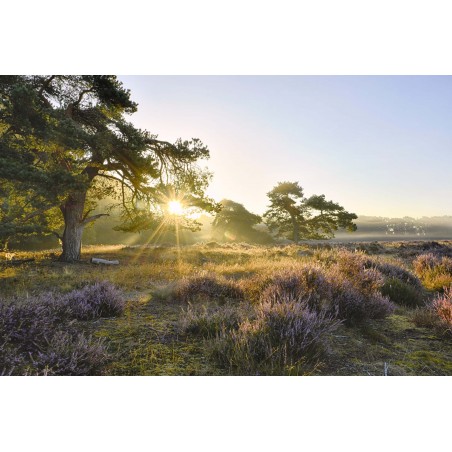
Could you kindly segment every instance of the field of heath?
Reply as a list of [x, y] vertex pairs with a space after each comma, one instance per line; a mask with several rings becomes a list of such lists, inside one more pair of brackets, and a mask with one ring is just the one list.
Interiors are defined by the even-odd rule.
[[[318, 243], [264, 247], [245, 244], [220, 244], [212, 242], [183, 247], [169, 246], [154, 247], [100, 246], [83, 247], [82, 261], [72, 264], [59, 263], [55, 249], [45, 252], [17, 252], [13, 260], [2, 258], [0, 265], [0, 374], [9, 375], [452, 375], [452, 242], [420, 242]], [[92, 257], [120, 261], [119, 265], [96, 265], [89, 262]], [[21, 259], [35, 259], [20, 264]]]

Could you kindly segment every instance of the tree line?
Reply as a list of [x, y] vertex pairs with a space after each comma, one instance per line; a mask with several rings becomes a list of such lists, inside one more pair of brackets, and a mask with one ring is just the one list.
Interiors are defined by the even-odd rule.
[[272, 235], [289, 239], [297, 243], [301, 240], [314, 239], [328, 239], [334, 237], [334, 233], [340, 228], [349, 231], [356, 231], [356, 224], [352, 221], [358, 218], [354, 213], [347, 212], [343, 207], [332, 201], [327, 201], [324, 195], [314, 195], [307, 198], [298, 182], [280, 182], [268, 193], [269, 205], [262, 217], [249, 212], [243, 205], [229, 200], [220, 201], [222, 208], [213, 221], [213, 228], [216, 235], [231, 240], [255, 241], [260, 242], [265, 241], [265, 232], [255, 229], [258, 224], [263, 223], [267, 226]]
[[[144, 230], [175, 227], [173, 218], [166, 213], [166, 206], [171, 199], [181, 200], [186, 208], [216, 215], [212, 225], [217, 233], [229, 234], [231, 240], [250, 233], [259, 236], [256, 226], [263, 220], [272, 233], [297, 241], [308, 238], [329, 238], [338, 228], [357, 229], [353, 222], [356, 216], [322, 195], [306, 198], [298, 183], [282, 182], [269, 193], [269, 207], [262, 218], [249, 212], [240, 204], [227, 200], [218, 203], [204, 193], [213, 174], [199, 167], [199, 161], [209, 158], [209, 149], [199, 138], [171, 142], [159, 139], [158, 135], [135, 127], [128, 119], [138, 108], [130, 93], [115, 76], [101, 75], [64, 76], [60, 75], [36, 76], [0, 76], [0, 241], [5, 247], [12, 238], [34, 234], [53, 234], [61, 240], [62, 248], [61, 261], [80, 260], [83, 230], [86, 226], [109, 214], [110, 208], [120, 209], [121, 223], [116, 229], [136, 232]], [[177, 227], [195, 230], [200, 226], [193, 215], [177, 219]], [[95, 210], [99, 200], [114, 199], [108, 208], [101, 212]]]

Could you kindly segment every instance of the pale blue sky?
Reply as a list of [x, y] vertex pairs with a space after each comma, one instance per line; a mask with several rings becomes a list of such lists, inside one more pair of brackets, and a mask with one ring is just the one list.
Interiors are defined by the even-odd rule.
[[299, 181], [307, 195], [323, 194], [359, 215], [398, 216], [427, 216], [452, 214], [452, 180], [449, 173], [452, 166], [452, 77], [442, 76], [120, 76], [125, 86], [131, 90], [133, 100], [139, 103], [138, 112], [130, 118], [137, 126], [144, 128], [166, 140], [197, 137], [210, 147], [211, 159], [204, 163], [214, 174], [208, 193], [216, 199], [227, 198], [244, 204], [250, 211], [262, 214], [267, 204], [266, 193], [279, 181]]

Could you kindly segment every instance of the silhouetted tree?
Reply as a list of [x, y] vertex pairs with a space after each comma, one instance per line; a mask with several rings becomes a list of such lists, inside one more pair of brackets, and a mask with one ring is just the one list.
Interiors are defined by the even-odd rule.
[[262, 222], [262, 218], [250, 212], [241, 204], [224, 198], [220, 203], [221, 209], [216, 215], [212, 225], [214, 240], [245, 241], [263, 243], [267, 243], [272, 241], [271, 236], [264, 231], [256, 230], [255, 226]]
[[[198, 139], [187, 141], [177, 140], [174, 144], [159, 140], [157, 136], [136, 128], [124, 117], [137, 111], [137, 104], [130, 99], [130, 93], [115, 76], [54, 76], [0, 76], [0, 188], [2, 192], [2, 220], [4, 232], [13, 230], [26, 232], [27, 227], [48, 232], [55, 225], [48, 221], [50, 213], [58, 209], [64, 223], [64, 230], [61, 236], [63, 250], [60, 260], [71, 261], [80, 259], [83, 227], [107, 213], [92, 214], [96, 200], [108, 195], [118, 196], [128, 226], [151, 216], [149, 207], [160, 202], [160, 186], [170, 184], [189, 192], [191, 203], [207, 210], [215, 208], [213, 201], [205, 197], [204, 190], [210, 176], [194, 166], [198, 159], [209, 158], [208, 148]], [[13, 203], [5, 204], [3, 197], [8, 190], [15, 195]], [[21, 221], [14, 219], [15, 211]], [[115, 184], [119, 184], [119, 193]]]
[[356, 231], [356, 226], [352, 221], [358, 217], [353, 213], [348, 213], [341, 205], [326, 200], [324, 195], [314, 195], [309, 198], [304, 197], [303, 190], [298, 182], [281, 182], [268, 193], [270, 204], [268, 209], [264, 214], [264, 219], [270, 230], [278, 235], [288, 237], [297, 243], [301, 239], [325, 239], [334, 237], [334, 232], [341, 228], [351, 231]]

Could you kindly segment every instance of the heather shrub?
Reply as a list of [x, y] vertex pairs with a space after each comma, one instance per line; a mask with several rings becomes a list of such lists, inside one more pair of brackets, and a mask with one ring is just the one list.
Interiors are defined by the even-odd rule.
[[68, 315], [79, 320], [86, 320], [95, 319], [103, 317], [112, 317], [121, 315], [124, 311], [125, 307], [125, 299], [123, 293], [118, 288], [108, 281], [102, 281], [71, 292], [62, 297], [61, 303], [63, 308], [67, 310]]
[[187, 302], [197, 301], [216, 300], [224, 301], [231, 300], [240, 300], [244, 297], [243, 293], [238, 284], [223, 277], [213, 274], [200, 274], [192, 277], [184, 277], [181, 281], [177, 283], [172, 295], [177, 300]]
[[345, 250], [340, 250], [337, 254], [337, 262], [331, 267], [337, 278], [341, 276], [347, 280], [361, 293], [371, 295], [378, 291], [384, 283], [384, 276], [373, 266], [371, 261], [362, 253], [352, 253]]
[[77, 375], [96, 374], [105, 362], [107, 355], [106, 349], [102, 341], [86, 338], [74, 329], [72, 325], [60, 315], [61, 305], [55, 304], [54, 294], [47, 298], [30, 299], [27, 303], [21, 302], [0, 303], [0, 358], [0, 375]]
[[422, 283], [418, 277], [414, 275], [409, 271], [398, 265], [388, 264], [390, 263], [373, 262], [375, 268], [387, 279], [398, 279], [403, 283], [411, 286], [418, 291], [422, 292], [423, 288]]
[[352, 324], [362, 322], [371, 319], [379, 319], [384, 318], [393, 312], [395, 308], [394, 304], [386, 297], [376, 290], [362, 290], [350, 281], [339, 276], [332, 278], [332, 306], [331, 311], [335, 313], [338, 318], [342, 319], [348, 324]]
[[436, 328], [440, 326], [440, 323], [438, 317], [434, 311], [429, 306], [420, 307], [415, 309], [412, 313], [411, 319], [417, 327]]
[[60, 295], [50, 292], [26, 300], [16, 299], [0, 302], [0, 374], [9, 375], [22, 375], [26, 374], [41, 375], [82, 375], [99, 373], [107, 358], [107, 352], [103, 341], [86, 337], [76, 329], [72, 319], [86, 320], [117, 315], [123, 312], [125, 303], [122, 293], [108, 282], [92, 284], [64, 295]]
[[360, 265], [354, 268], [356, 273], [345, 271], [338, 263], [334, 263], [328, 268], [308, 265], [282, 272], [275, 273], [267, 286], [261, 293], [260, 302], [274, 304], [284, 302], [284, 300], [294, 300], [305, 305], [318, 313], [325, 311], [350, 324], [374, 318], [383, 318], [394, 311], [394, 306], [387, 297], [383, 296], [379, 290], [384, 281], [380, 273], [374, 269], [366, 269]]
[[413, 315], [413, 322], [418, 326], [432, 328], [440, 335], [452, 336], [452, 287], [444, 288], [444, 293], [438, 295], [428, 304], [424, 307], [415, 311]]
[[339, 322], [326, 312], [317, 312], [309, 309], [306, 305], [293, 300], [288, 299], [280, 303], [264, 303], [257, 308], [255, 319], [243, 321], [236, 330], [222, 332], [213, 345], [212, 352], [217, 361], [224, 366], [228, 367], [241, 374], [301, 374], [307, 364], [315, 362], [324, 351], [328, 335], [338, 326]]
[[444, 293], [438, 296], [432, 301], [431, 306], [432, 310], [436, 313], [442, 323], [449, 328], [452, 328], [452, 287], [444, 288]]
[[94, 339], [91, 337], [87, 337], [83, 334], [72, 334], [68, 332], [57, 331], [50, 340], [45, 350], [37, 352], [35, 355], [31, 355], [31, 365], [26, 369], [30, 374], [39, 375], [62, 375], [69, 376], [94, 375], [99, 374], [109, 358], [105, 344], [104, 338]]
[[390, 300], [398, 304], [410, 307], [415, 307], [419, 306], [423, 303], [423, 299], [422, 294], [411, 285], [402, 281], [397, 278], [391, 278], [387, 279], [381, 289], [382, 295], [388, 296]]
[[32, 299], [26, 303], [22, 301], [16, 300], [9, 303], [4, 302], [0, 302], [0, 343], [10, 344], [14, 345], [18, 353], [26, 353], [34, 351], [37, 344], [45, 343], [52, 334], [59, 321], [59, 317], [52, 308], [50, 304], [41, 302], [38, 300]]
[[432, 269], [437, 266], [441, 263], [441, 258], [437, 256], [432, 253], [426, 253], [418, 256], [416, 258], [413, 262], [413, 266], [416, 274], [422, 276], [424, 272]]
[[185, 333], [196, 334], [206, 338], [211, 338], [216, 337], [221, 331], [227, 331], [238, 328], [239, 324], [247, 318], [253, 317], [253, 310], [249, 304], [243, 302], [237, 305], [229, 303], [221, 306], [191, 305], [185, 310], [183, 310], [179, 321], [179, 328]]
[[278, 272], [274, 273], [269, 281], [267, 286], [262, 290], [259, 301], [262, 305], [268, 303], [273, 304], [282, 303], [288, 300], [295, 301], [305, 304], [312, 310], [320, 311], [325, 310], [333, 311], [332, 284], [328, 277], [327, 273], [319, 267], [306, 265], [301, 267]]
[[442, 291], [445, 286], [450, 286], [452, 283], [452, 259], [447, 256], [441, 256], [431, 253], [427, 253], [418, 256], [412, 263], [416, 273], [421, 279], [426, 288], [435, 291]]
[[266, 274], [257, 274], [250, 277], [243, 278], [237, 283], [239, 287], [242, 291], [245, 299], [253, 303], [257, 303], [266, 287], [271, 284], [272, 280], [272, 275]]

